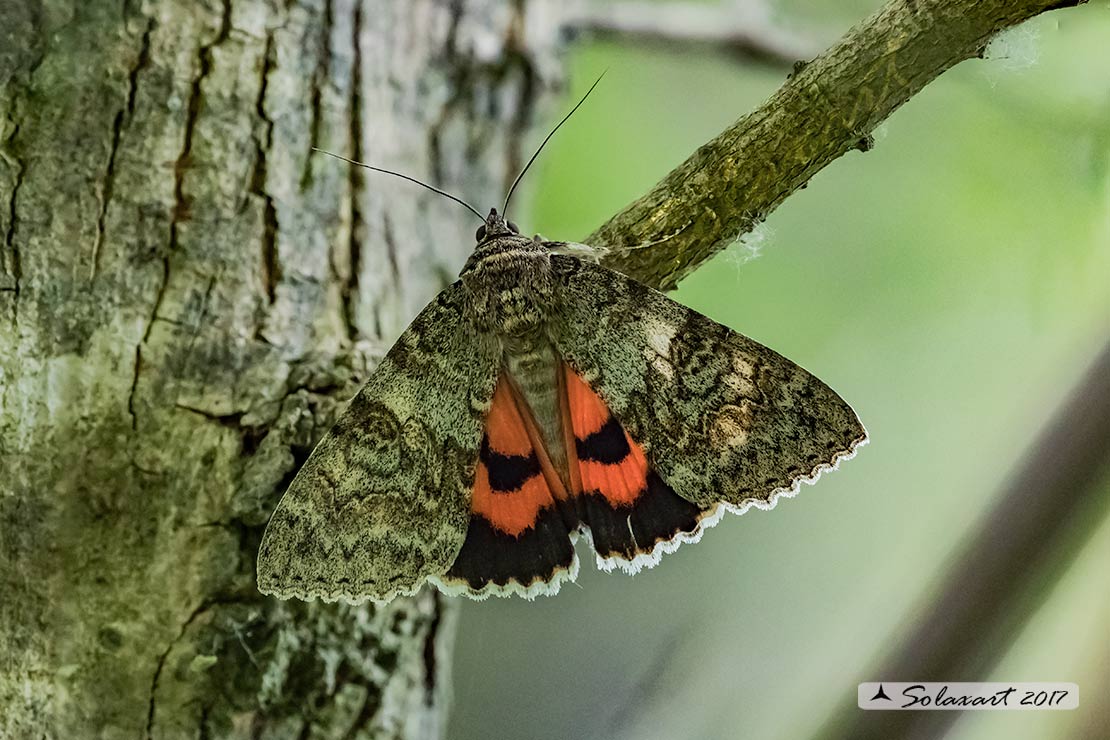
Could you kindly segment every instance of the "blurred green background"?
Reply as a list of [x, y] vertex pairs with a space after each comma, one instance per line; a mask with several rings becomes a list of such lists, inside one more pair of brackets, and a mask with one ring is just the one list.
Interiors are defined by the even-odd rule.
[[[637, 577], [598, 573], [587, 557], [579, 581], [552, 599], [464, 603], [456, 651], [452, 738], [809, 738], [885, 651], [924, 604], [954, 549], [992, 503], [1002, 483], [1110, 335], [1110, 6], [1102, 2], [1041, 17], [992, 45], [988, 60], [963, 63], [930, 85], [875, 131], [875, 150], [841, 157], [772, 214], [760, 232], [733, 246], [682, 283], [676, 299], [785, 354], [820, 376], [856, 408], [873, 440], [845, 467], [771, 511], [726, 518], [696, 546], [688, 545]], [[552, 238], [581, 239], [710, 138], [777, 89], [786, 73], [709, 50], [580, 41], [571, 46], [566, 107], [606, 68], [604, 84], [546, 150], [531, 183], [533, 222], [521, 227]], [[1044, 586], [1048, 595], [994, 671], [996, 681], [1077, 681], [1082, 705], [1076, 712], [981, 712], [962, 716], [948, 735], [959, 740], [1085, 737], [1110, 694], [1110, 524], [1104, 521], [1061, 580]], [[778, 7], [778, 20], [830, 41], [878, 6], [876, 2], [790, 2]]]

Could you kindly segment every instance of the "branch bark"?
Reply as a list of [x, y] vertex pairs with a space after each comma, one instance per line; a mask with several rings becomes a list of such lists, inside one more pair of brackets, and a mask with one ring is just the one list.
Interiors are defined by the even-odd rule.
[[[277, 603], [258, 597], [253, 585], [254, 554], [262, 525], [289, 477], [384, 346], [456, 270], [469, 243], [460, 221], [408, 190], [367, 187], [360, 175], [309, 159], [315, 145], [418, 173], [465, 194], [489, 196], [513, 176], [536, 99], [549, 85], [557, 20], [547, 4], [477, 0], [390, 2], [383, 0], [291, 0], [278, 11], [264, 0], [87, 3], [71, 2], [0, 4], [0, 26], [9, 33], [0, 57], [0, 553], [1, 728], [5, 735], [176, 737], [434, 736], [442, 731], [444, 658], [452, 613], [430, 592], [382, 609]], [[994, 32], [1065, 3], [920, 0], [889, 5], [792, 78], [769, 102], [717, 138], [588, 240], [612, 248], [661, 241], [656, 246], [611, 257], [607, 264], [665, 289], [757, 222], [830, 160], [865, 143], [872, 127], [944, 69], [978, 52]]]
[[292, 474], [379, 355], [423, 303], [453, 277], [472, 244], [469, 217], [413, 189], [363, 180], [361, 173], [309, 153], [315, 145], [426, 177], [480, 201], [500, 192], [538, 99], [552, 89], [557, 24], [544, 17], [549, 4], [466, 0], [289, 0], [62, 2], [0, 2], [0, 402], [0, 736], [170, 738], [438, 737], [444, 729], [452, 609], [432, 591], [379, 608], [278, 602], [260, 597], [254, 586], [254, 560], [262, 527]]
[[979, 55], [993, 35], [1045, 11], [1080, 4], [1086, 0], [981, 0], [975, 3], [946, 0], [895, 0], [849, 31], [841, 40], [807, 65], [802, 65], [771, 98], [695, 152], [642, 197], [627, 206], [583, 241], [614, 250], [603, 263], [665, 291], [767, 217], [778, 205], [834, 159], [853, 149], [866, 150], [872, 147], [871, 130], [938, 75], [963, 60]]

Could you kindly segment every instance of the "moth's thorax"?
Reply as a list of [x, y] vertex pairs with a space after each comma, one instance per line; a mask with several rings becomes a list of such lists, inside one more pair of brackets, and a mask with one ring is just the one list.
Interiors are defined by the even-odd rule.
[[499, 234], [480, 243], [469, 259], [460, 276], [462, 282], [469, 295], [478, 325], [496, 333], [511, 344], [529, 339], [543, 331], [554, 289], [549, 254], [541, 242], [515, 234]]

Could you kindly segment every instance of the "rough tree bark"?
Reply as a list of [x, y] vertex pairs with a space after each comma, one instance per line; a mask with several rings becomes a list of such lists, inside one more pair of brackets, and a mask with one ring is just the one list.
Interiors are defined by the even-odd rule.
[[465, 211], [405, 184], [369, 180], [336, 160], [309, 155], [314, 145], [425, 177], [480, 202], [492, 201], [519, 162], [518, 145], [540, 97], [558, 76], [554, 45], [559, 25], [543, 17], [547, 4], [480, 0], [213, 0], [0, 2], [0, 656], [0, 737], [435, 737], [442, 733], [450, 608], [429, 592], [381, 609], [282, 603], [259, 597], [254, 587], [254, 559], [260, 531], [285, 484], [373, 362], [422, 304], [455, 275], [471, 245], [473, 226]]
[[[15, 737], [434, 737], [442, 728], [448, 607], [428, 592], [381, 610], [278, 603], [258, 598], [252, 577], [259, 532], [280, 491], [374, 359], [422, 304], [454, 274], [469, 246], [470, 223], [462, 213], [394, 182], [368, 189], [360, 172], [308, 156], [312, 144], [427, 176], [481, 203], [498, 193], [519, 162], [519, 144], [534, 105], [555, 75], [552, 46], [559, 26], [546, 0], [286, 0], [125, 0], [106, 2], [0, 0], [0, 655], [0, 732]], [[762, 107], [736, 123], [587, 240], [614, 249], [608, 264], [665, 289], [761, 219], [834, 157], [870, 145], [869, 130], [943, 70], [977, 53], [994, 33], [1039, 13], [1082, 0], [895, 0], [800, 72]]]

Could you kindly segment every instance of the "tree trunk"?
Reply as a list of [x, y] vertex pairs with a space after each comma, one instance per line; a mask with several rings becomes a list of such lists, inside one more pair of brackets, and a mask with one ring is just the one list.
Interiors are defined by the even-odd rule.
[[253, 565], [262, 527], [295, 470], [371, 366], [421, 306], [454, 277], [472, 243], [473, 215], [416, 187], [310, 152], [312, 145], [420, 176], [482, 204], [492, 202], [520, 161], [519, 145], [537, 102], [557, 75], [554, 23], [545, 2], [394, 0], [122, 0], [0, 0], [0, 656], [0, 735], [7, 737], [434, 737], [443, 733], [452, 609], [431, 591], [379, 608], [278, 602], [258, 596]]

